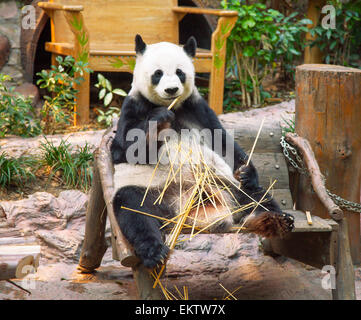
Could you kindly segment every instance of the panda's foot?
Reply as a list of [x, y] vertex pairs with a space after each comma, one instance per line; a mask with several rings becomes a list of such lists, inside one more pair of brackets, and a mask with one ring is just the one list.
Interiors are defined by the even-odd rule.
[[282, 238], [288, 233], [292, 231], [294, 227], [294, 218], [292, 215], [282, 212], [281, 213], [277, 212], [266, 211], [264, 212], [258, 213], [249, 217], [248, 218], [244, 226], [246, 227], [247, 231], [252, 232], [267, 238], [274, 237], [278, 237]]
[[254, 166], [250, 163], [248, 166], [244, 165], [243, 165], [236, 170], [235, 169], [234, 175], [235, 179], [239, 181], [241, 184], [242, 189], [246, 189], [253, 190], [258, 188], [258, 175], [256, 170]]
[[146, 268], [152, 269], [158, 265], [164, 264], [168, 256], [170, 249], [163, 243], [157, 240], [153, 240], [155, 241], [148, 241], [147, 243], [143, 243], [140, 247], [136, 248], [135, 249], [137, 255], [141, 260], [143, 264]]

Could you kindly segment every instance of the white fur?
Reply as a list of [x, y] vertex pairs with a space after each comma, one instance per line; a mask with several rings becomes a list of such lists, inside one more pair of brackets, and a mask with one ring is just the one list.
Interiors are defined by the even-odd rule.
[[[134, 94], [138, 91], [145, 97], [152, 102], [161, 106], [169, 106], [177, 96], [181, 96], [175, 108], [180, 105], [193, 93], [193, 91], [197, 92], [194, 82], [194, 77], [195, 73], [193, 64], [191, 59], [184, 51], [182, 47], [168, 42], [155, 43], [147, 46], [144, 54], [137, 56], [133, 77], [132, 88], [129, 94]], [[162, 70], [163, 75], [158, 85], [152, 86], [151, 77], [157, 69]], [[164, 90], [173, 87], [180, 88], [173, 98], [168, 96]], [[186, 80], [184, 85], [176, 74], [177, 68], [181, 69], [186, 74]]]

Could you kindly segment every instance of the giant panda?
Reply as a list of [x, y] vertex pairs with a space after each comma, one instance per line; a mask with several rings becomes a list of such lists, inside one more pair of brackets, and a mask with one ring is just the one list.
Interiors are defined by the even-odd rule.
[[[164, 241], [163, 226], [163, 218], [169, 219], [181, 213], [183, 204], [191, 198], [190, 191], [196, 183], [196, 174], [192, 162], [201, 161], [197, 168], [206, 167], [213, 177], [213, 185], [220, 185], [219, 192], [214, 192], [213, 201], [206, 198], [212, 193], [211, 186], [195, 189], [206, 203], [200, 210], [193, 207], [186, 222], [191, 225], [195, 219], [199, 228], [204, 228], [204, 224], [211, 224], [210, 232], [228, 232], [234, 223], [242, 223], [247, 230], [265, 237], [282, 237], [293, 229], [294, 220], [292, 216], [283, 212], [271, 195], [267, 194], [260, 205], [247, 208], [233, 214], [228, 213], [231, 207], [233, 211], [255, 200], [259, 202], [266, 192], [259, 184], [257, 171], [251, 161], [246, 167], [248, 156], [226, 131], [222, 126], [216, 115], [200, 95], [195, 85], [195, 72], [192, 60], [196, 52], [196, 40], [192, 36], [183, 47], [166, 42], [147, 45], [138, 34], [135, 39], [136, 61], [131, 89], [122, 106], [122, 110], [115, 136], [110, 147], [114, 168], [114, 182], [115, 194], [113, 200], [114, 211], [121, 231], [145, 267], [152, 268], [164, 262], [170, 252]], [[160, 202], [159, 197], [169, 178], [170, 169], [173, 175], [181, 166], [180, 174], [174, 177]], [[199, 131], [206, 128], [211, 136], [200, 138]], [[232, 147], [233, 154], [227, 158], [224, 149]], [[159, 139], [160, 135], [167, 130], [172, 133], [168, 137]], [[160, 218], [160, 219], [134, 212], [134, 209]], [[177, 102], [171, 110], [167, 108], [177, 97]], [[156, 159], [151, 159], [150, 149], [155, 150]], [[216, 131], [221, 148], [216, 148]], [[145, 151], [140, 162], [140, 147]], [[162, 156], [168, 161], [159, 161]], [[179, 139], [185, 131], [185, 138]]]

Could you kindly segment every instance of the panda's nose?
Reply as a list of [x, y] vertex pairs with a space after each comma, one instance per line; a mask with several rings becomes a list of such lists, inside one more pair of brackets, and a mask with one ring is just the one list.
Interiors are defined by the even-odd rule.
[[177, 92], [179, 88], [177, 87], [173, 87], [169, 88], [166, 88], [164, 91], [168, 94], [173, 95]]

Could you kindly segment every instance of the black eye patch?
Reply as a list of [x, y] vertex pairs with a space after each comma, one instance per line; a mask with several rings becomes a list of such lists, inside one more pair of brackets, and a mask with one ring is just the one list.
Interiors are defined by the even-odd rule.
[[159, 69], [155, 71], [151, 77], [151, 81], [153, 85], [155, 85], [159, 84], [161, 77], [162, 79], [163, 74], [162, 70]]
[[186, 77], [185, 73], [180, 69], [177, 69], [176, 72], [176, 74], [179, 78], [181, 82], [181, 83], [185, 83]]

